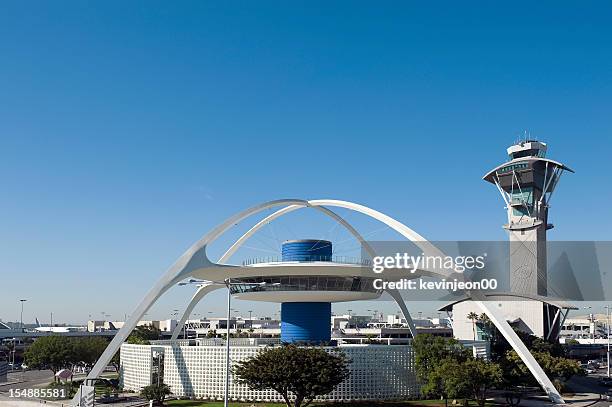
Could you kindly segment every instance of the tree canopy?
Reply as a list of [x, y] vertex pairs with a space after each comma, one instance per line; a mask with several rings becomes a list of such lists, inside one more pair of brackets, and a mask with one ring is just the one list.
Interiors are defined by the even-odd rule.
[[[546, 340], [515, 329], [516, 333], [529, 350], [558, 390], [562, 390], [565, 382], [574, 375], [579, 375], [584, 373], [578, 362], [567, 358], [567, 347], [555, 341]], [[491, 349], [492, 359], [501, 365], [503, 374], [503, 380], [506, 388], [511, 388], [517, 386], [538, 386], [537, 381], [505, 339], [488, 319], [481, 316], [480, 321], [484, 329], [488, 333], [491, 340]]]
[[171, 394], [170, 387], [162, 383], [158, 385], [156, 384], [152, 384], [143, 388], [140, 393], [141, 397], [147, 400], [152, 400], [156, 402], [161, 405], [162, 405], [167, 395]]
[[128, 337], [126, 342], [130, 344], [149, 344], [151, 340], [156, 340], [160, 338], [161, 332], [159, 329], [151, 325], [144, 325], [140, 326], [137, 326]]
[[52, 370], [54, 374], [58, 371], [65, 368], [70, 368], [74, 365], [93, 365], [97, 360], [109, 343], [106, 339], [98, 337], [74, 338], [56, 335], [51, 335], [38, 338], [27, 349], [23, 355], [28, 366], [37, 369], [48, 369]]
[[[547, 352], [539, 351], [533, 351], [532, 354], [538, 363], [559, 391], [563, 390], [564, 384], [571, 376], [585, 374], [578, 361], [562, 357], [554, 356]], [[504, 373], [504, 380], [509, 386], [516, 385], [525, 385], [538, 386], [537, 382], [515, 351], [511, 350], [506, 353], [505, 357], [501, 362]]]
[[36, 339], [32, 345], [25, 351], [24, 356], [26, 362], [29, 367], [37, 369], [50, 369], [55, 374], [61, 369], [70, 367], [76, 360], [74, 341], [66, 337], [51, 335]]
[[472, 398], [478, 401], [479, 405], [483, 405], [488, 391], [502, 382], [502, 370], [497, 363], [474, 357], [469, 349], [464, 347], [454, 339], [447, 339], [427, 334], [420, 334], [414, 339], [415, 359], [418, 379], [421, 384], [421, 393], [426, 397], [442, 397], [446, 400], [461, 398]]
[[266, 348], [250, 359], [238, 362], [234, 370], [239, 382], [247, 385], [254, 390], [272, 389], [278, 392], [283, 398], [288, 407], [305, 407], [311, 403], [316, 396], [328, 394], [349, 376], [348, 366], [349, 362], [345, 355], [339, 350], [331, 354], [320, 348], [308, 348], [291, 345], [285, 345], [278, 347]]

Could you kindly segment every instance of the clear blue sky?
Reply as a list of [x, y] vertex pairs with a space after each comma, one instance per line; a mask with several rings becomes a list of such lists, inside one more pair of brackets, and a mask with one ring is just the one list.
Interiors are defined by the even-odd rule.
[[[48, 321], [52, 311], [56, 321], [80, 322], [105, 312], [121, 320], [163, 272], [192, 242], [232, 213], [261, 201], [284, 197], [344, 199], [366, 204], [401, 220], [429, 239], [505, 239], [503, 205], [494, 187], [480, 180], [483, 173], [505, 160], [505, 149], [525, 129], [549, 144], [549, 157], [561, 160], [577, 171], [563, 179], [553, 203], [551, 239], [611, 240], [610, 179], [612, 68], [610, 2], [437, 3], [432, 6], [406, 2], [369, 3], [351, 2], [230, 2], [40, 2], [3, 2], [0, 21], [0, 319], [19, 319], [19, 298], [27, 298], [24, 321]], [[320, 224], [327, 234], [340, 233], [316, 215], [296, 215], [267, 233], [275, 237], [317, 237]], [[149, 314], [157, 319], [185, 306], [191, 288], [174, 288]], [[202, 303], [197, 312], [222, 312], [222, 293]], [[340, 304], [335, 310], [379, 308], [394, 313], [393, 304]], [[238, 310], [273, 313], [273, 305], [237, 303]], [[378, 225], [363, 222], [364, 232], [383, 239]], [[424, 304], [413, 304], [412, 310], [430, 312]]]

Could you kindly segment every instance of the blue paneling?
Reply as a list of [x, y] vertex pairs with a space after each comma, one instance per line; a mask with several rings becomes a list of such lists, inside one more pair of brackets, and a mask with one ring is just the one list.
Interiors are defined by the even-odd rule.
[[332, 253], [332, 243], [325, 240], [315, 240], [305, 239], [303, 240], [296, 240], [284, 242], [282, 246], [282, 261], [331, 261]]
[[[326, 302], [292, 302], [281, 304], [281, 340], [288, 343], [299, 342], [317, 343], [330, 341], [331, 335], [330, 321], [331, 315], [331, 304]], [[282, 246], [282, 261], [331, 261], [332, 255], [332, 243], [325, 240], [304, 240], [285, 241]]]
[[290, 343], [297, 342], [302, 342], [317, 343], [330, 341], [331, 337], [331, 303], [323, 302], [293, 302], [281, 304], [281, 341]]

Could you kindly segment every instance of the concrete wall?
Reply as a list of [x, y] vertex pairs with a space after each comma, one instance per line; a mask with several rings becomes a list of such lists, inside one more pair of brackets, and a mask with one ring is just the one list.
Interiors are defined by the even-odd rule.
[[[351, 374], [349, 378], [330, 394], [320, 399], [325, 400], [345, 401], [354, 400], [389, 400], [414, 398], [418, 393], [412, 345], [345, 345], [337, 347], [327, 347], [325, 351], [334, 352], [341, 348], [353, 362], [349, 366]], [[211, 399], [222, 399], [224, 394], [225, 354], [225, 346], [181, 346], [176, 344], [164, 346], [164, 383], [169, 385], [174, 395]], [[161, 346], [124, 344], [121, 348], [121, 382], [124, 388], [136, 391], [149, 383], [151, 374], [151, 350]], [[245, 385], [237, 384], [232, 376], [230, 383], [230, 397], [235, 400], [250, 401], [282, 402], [280, 395], [274, 391], [252, 391]], [[263, 348], [255, 346], [232, 346], [230, 359], [234, 362], [252, 357]]]

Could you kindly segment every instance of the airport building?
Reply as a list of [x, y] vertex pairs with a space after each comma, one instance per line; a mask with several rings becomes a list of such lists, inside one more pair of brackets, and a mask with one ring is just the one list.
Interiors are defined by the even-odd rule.
[[[121, 378], [124, 388], [136, 390], [161, 378], [178, 395], [219, 399], [226, 388], [222, 375], [229, 367], [224, 358], [225, 347], [222, 339], [178, 339], [194, 308], [207, 294], [220, 289], [228, 290], [228, 309], [230, 298], [280, 303], [280, 341], [305, 346], [324, 346], [328, 352], [345, 351], [351, 359], [351, 378], [325, 398], [333, 400], [389, 400], [415, 397], [417, 393], [413, 352], [410, 338], [401, 338], [405, 343], [390, 344], [351, 343], [331, 334], [331, 303], [379, 299], [383, 294], [398, 304], [411, 338], [419, 333], [399, 290], [387, 288], [383, 290], [375, 288], [373, 281], [376, 276], [368, 262], [334, 258], [331, 251], [332, 242], [315, 239], [294, 240], [283, 243], [281, 258], [274, 261], [249, 261], [233, 265], [230, 258], [252, 235], [279, 217], [304, 208], [320, 211], [351, 233], [371, 259], [377, 254], [358, 231], [332, 208], [340, 208], [362, 214], [382, 223], [416, 246], [426, 256], [445, 257], [444, 252], [406, 225], [376, 210], [351, 202], [327, 199], [317, 200], [284, 199], [260, 204], [234, 215], [208, 233], [187, 250], [154, 285], [120, 329], [89, 374], [88, 379], [98, 378], [115, 353], [121, 349]], [[548, 201], [565, 166], [542, 157], [544, 144], [531, 143], [512, 148], [510, 163], [501, 166], [485, 178], [496, 183], [510, 206], [508, 231], [522, 244], [538, 246], [549, 226], [547, 219]], [[169, 340], [149, 345], [122, 345], [146, 312], [167, 290], [186, 281], [199, 283]], [[563, 404], [563, 399], [525, 345], [511, 327], [506, 313], [491, 302], [479, 300], [471, 303], [484, 313], [513, 348], [553, 402]], [[271, 208], [278, 208], [254, 224], [215, 262], [209, 258], [207, 247], [240, 222]], [[521, 312], [522, 317], [535, 310], [545, 325], [533, 327], [543, 334], [558, 331], [559, 310], [565, 310], [564, 304], [547, 304], [534, 297], [534, 307]], [[276, 346], [262, 338], [236, 338], [230, 341], [230, 363], [253, 356], [263, 346]], [[280, 400], [271, 392], [253, 392], [237, 383], [232, 376], [228, 390], [230, 398], [237, 400]], [[397, 270], [389, 279], [425, 276], [440, 279], [453, 278], [453, 273], [435, 267], [415, 270]], [[520, 277], [524, 296], [543, 296], [544, 292], [540, 282], [540, 269]], [[509, 165], [508, 174], [520, 181], [523, 194], [515, 195], [506, 184], [514, 181], [502, 177]], [[466, 342], [476, 355], [487, 357], [482, 342]], [[449, 305], [454, 312], [454, 329], [460, 303]], [[537, 261], [541, 261], [546, 252], [537, 251]], [[85, 396], [79, 392], [75, 397], [77, 401]]]
[[[121, 346], [121, 383], [124, 389], [137, 391], [156, 380], [157, 372], [161, 371], [163, 382], [169, 386], [173, 394], [177, 396], [217, 400], [223, 399], [224, 395], [226, 349], [224, 340], [216, 339], [198, 339], [194, 340], [159, 341], [152, 345], [135, 345], [125, 344]], [[394, 400], [415, 398], [418, 394], [412, 345], [349, 345], [324, 346], [325, 351], [332, 353], [342, 350], [351, 361], [349, 378], [332, 392], [317, 400], [347, 401], [354, 400]], [[233, 363], [255, 356], [264, 346], [280, 346], [279, 339], [237, 338], [231, 340], [230, 357]], [[245, 385], [236, 383], [235, 378], [230, 376], [229, 394], [232, 400], [249, 401], [283, 402], [282, 397], [272, 390], [262, 391], [251, 390]]]
[[[360, 331], [369, 329], [381, 335], [385, 327], [368, 328], [367, 322], [371, 317], [331, 316], [331, 302], [378, 298], [383, 292], [372, 287], [371, 276], [331, 274], [337, 264], [332, 257], [332, 242], [308, 239], [288, 241], [283, 244], [281, 261], [273, 265], [296, 268], [316, 267], [319, 273], [281, 274], [237, 278], [230, 288], [232, 296], [246, 300], [280, 302], [282, 320], [276, 325], [279, 335], [274, 338], [230, 338], [230, 358], [233, 363], [252, 357], [265, 346], [278, 346], [282, 343], [294, 343], [306, 346], [322, 346], [328, 353], [343, 351], [351, 361], [349, 379], [320, 400], [348, 401], [353, 400], [392, 400], [418, 397], [418, 389], [410, 330], [394, 328], [396, 335], [369, 341]], [[196, 333], [196, 338], [183, 340], [175, 339], [156, 341], [151, 345], [139, 345], [123, 344], [121, 348], [121, 383], [124, 389], [136, 390], [155, 382], [158, 373], [176, 396], [212, 399], [222, 399], [224, 394], [224, 370], [226, 353], [225, 340], [220, 338], [198, 338]], [[254, 391], [230, 378], [229, 394], [232, 400], [282, 402], [282, 397], [274, 391]], [[227, 333], [227, 321], [222, 319], [213, 319], [204, 325], [204, 330]], [[248, 329], [249, 325], [243, 320], [231, 319], [229, 334], [240, 332], [239, 326]], [[487, 356], [486, 342], [474, 346], [475, 351]], [[249, 265], [256, 270], [260, 264], [250, 260]]]

